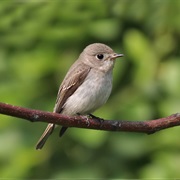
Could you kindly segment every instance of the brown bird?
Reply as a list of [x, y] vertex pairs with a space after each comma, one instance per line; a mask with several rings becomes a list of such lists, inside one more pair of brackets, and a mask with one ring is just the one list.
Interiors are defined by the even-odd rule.
[[[124, 56], [122, 54], [118, 54], [114, 52], [111, 48], [104, 44], [99, 43], [95, 43], [87, 46], [80, 55], [79, 57], [71, 67], [67, 73], [59, 89], [56, 102], [53, 113], [59, 113], [72, 116], [79, 115], [87, 115], [91, 113], [100, 107], [106, 102], [110, 95], [112, 88], [112, 73], [115, 61], [116, 58]], [[49, 136], [53, 131], [55, 124], [50, 123], [47, 127], [36, 145], [36, 149], [41, 149], [44, 145]], [[60, 132], [60, 136], [62, 136], [68, 127], [62, 127]]]

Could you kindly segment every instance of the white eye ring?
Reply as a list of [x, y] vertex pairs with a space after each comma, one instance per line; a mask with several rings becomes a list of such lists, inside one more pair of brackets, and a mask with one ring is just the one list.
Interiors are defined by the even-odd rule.
[[102, 60], [104, 57], [104, 55], [102, 54], [97, 54], [96, 57], [97, 59]]

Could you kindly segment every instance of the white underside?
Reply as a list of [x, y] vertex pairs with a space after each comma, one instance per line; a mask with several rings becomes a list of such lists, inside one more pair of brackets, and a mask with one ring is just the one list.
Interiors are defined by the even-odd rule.
[[87, 114], [91, 113], [100, 107], [106, 102], [110, 95], [112, 88], [112, 71], [108, 72], [109, 73], [98, 72], [98, 76], [96, 71], [95, 69], [91, 69], [91, 70], [83, 83], [74, 93], [74, 94], [69, 97], [63, 107], [62, 115], [63, 114], [70, 115], [83, 114]]

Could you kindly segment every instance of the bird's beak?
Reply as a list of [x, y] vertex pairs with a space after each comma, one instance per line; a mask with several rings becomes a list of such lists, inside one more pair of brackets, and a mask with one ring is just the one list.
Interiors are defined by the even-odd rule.
[[113, 56], [110, 58], [115, 59], [119, 57], [123, 57], [125, 55], [123, 54], [119, 54], [115, 53], [111, 55]]

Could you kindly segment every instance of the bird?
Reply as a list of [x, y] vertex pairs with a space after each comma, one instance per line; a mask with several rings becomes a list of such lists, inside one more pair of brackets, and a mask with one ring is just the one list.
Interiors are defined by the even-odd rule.
[[[115, 62], [116, 58], [122, 57], [125, 55], [121, 54], [115, 53], [109, 46], [102, 43], [94, 43], [85, 47], [79, 57], [70, 68], [67, 73], [59, 88], [56, 101], [53, 112], [56, 113], [60, 113], [64, 115], [73, 116], [84, 115], [88, 115], [92, 113], [106, 103], [111, 93], [112, 89], [113, 69]], [[56, 125], [50, 122], [42, 135], [36, 145], [36, 149], [42, 149], [49, 136], [51, 135]], [[62, 127], [60, 131], [60, 138], [64, 134], [68, 127]]]

